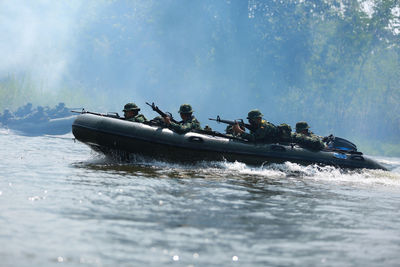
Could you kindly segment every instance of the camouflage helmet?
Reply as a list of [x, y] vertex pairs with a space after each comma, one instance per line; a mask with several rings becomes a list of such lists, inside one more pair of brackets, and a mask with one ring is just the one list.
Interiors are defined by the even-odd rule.
[[301, 121], [299, 122], [297, 122], [296, 125], [296, 132], [299, 133], [310, 128], [307, 123], [308, 122]]
[[124, 107], [123, 112], [132, 111], [138, 111], [141, 109], [134, 103], [127, 103]]
[[263, 117], [263, 114], [257, 109], [253, 109], [255, 110], [251, 110], [248, 114], [248, 115], [247, 119], [252, 120], [250, 119], [261, 118]]
[[191, 105], [187, 104], [182, 104], [180, 107], [180, 108], [178, 112], [179, 113], [186, 114], [195, 112], [192, 109]]

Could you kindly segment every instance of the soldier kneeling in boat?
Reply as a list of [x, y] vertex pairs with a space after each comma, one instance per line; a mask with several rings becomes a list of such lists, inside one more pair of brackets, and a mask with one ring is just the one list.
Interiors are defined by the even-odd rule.
[[176, 132], [180, 134], [186, 133], [192, 130], [199, 129], [201, 129], [200, 124], [200, 122], [192, 115], [193, 111], [191, 106], [188, 104], [184, 104], [180, 106], [179, 112], [182, 119], [182, 121], [175, 123], [171, 121], [170, 117], [167, 116], [163, 118], [166, 125], [171, 129]]
[[247, 140], [252, 141], [267, 143], [273, 143], [277, 141], [277, 137], [278, 133], [277, 127], [271, 123], [267, 121], [262, 119], [263, 115], [260, 111], [256, 109], [257, 110], [251, 110], [248, 114], [247, 118], [250, 124], [251, 128], [250, 133], [246, 133], [239, 125], [238, 123], [234, 125], [232, 129], [235, 134]]
[[321, 150], [325, 148], [325, 144], [323, 142], [320, 137], [314, 134], [310, 131], [308, 129], [310, 128], [307, 123], [308, 122], [301, 121], [296, 123], [296, 133], [292, 134], [292, 141], [306, 148], [314, 150]]
[[146, 122], [147, 120], [144, 115], [140, 114], [139, 115], [140, 108], [134, 103], [127, 103], [124, 107], [123, 111], [125, 120], [142, 123]]

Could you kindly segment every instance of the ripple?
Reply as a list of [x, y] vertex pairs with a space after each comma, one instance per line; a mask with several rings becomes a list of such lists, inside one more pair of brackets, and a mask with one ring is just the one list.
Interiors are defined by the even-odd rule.
[[[395, 266], [399, 260], [398, 253], [400, 219], [398, 213], [400, 174], [395, 167], [392, 171], [372, 170], [346, 170], [329, 166], [308, 165], [304, 166], [288, 162], [280, 164], [265, 164], [261, 166], [251, 166], [237, 162], [202, 162], [195, 164], [174, 164], [137, 157], [126, 163], [102, 157], [85, 146], [62, 136], [58, 138], [43, 137], [29, 138], [10, 135], [1, 135], [0, 144], [8, 149], [1, 151], [0, 178], [0, 242], [7, 243], [0, 253], [3, 262], [10, 263], [17, 259], [17, 265], [51, 265], [57, 263], [77, 265], [82, 264], [111, 266], [128, 264], [157, 266], [175, 263], [185, 266], [229, 266], [236, 264], [247, 266], [336, 264], [341, 265], [367, 265], [385, 259], [388, 266]], [[392, 166], [398, 166], [399, 159], [379, 159]]]

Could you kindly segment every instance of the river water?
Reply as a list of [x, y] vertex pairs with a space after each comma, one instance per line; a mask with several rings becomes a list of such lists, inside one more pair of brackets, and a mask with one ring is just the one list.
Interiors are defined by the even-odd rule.
[[238, 163], [215, 162], [192, 165], [181, 165], [137, 159], [129, 164], [111, 161], [92, 151], [82, 143], [74, 142], [71, 134], [56, 136], [23, 137], [4, 130], [0, 133], [0, 262], [1, 266], [161, 266], [171, 265], [180, 266], [400, 266], [400, 158], [377, 158], [389, 167], [392, 171], [370, 170], [347, 171], [332, 167], [304, 166], [290, 163], [253, 167]]

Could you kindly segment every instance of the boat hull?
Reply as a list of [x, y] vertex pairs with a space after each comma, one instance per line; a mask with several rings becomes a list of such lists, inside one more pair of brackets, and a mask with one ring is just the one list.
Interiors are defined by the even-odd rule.
[[107, 155], [112, 155], [116, 152], [123, 154], [132, 154], [146, 156], [165, 161], [179, 162], [218, 161], [224, 160], [232, 162], [237, 161], [253, 165], [259, 165], [267, 163], [282, 163], [288, 161], [304, 165], [317, 164], [338, 166], [346, 168], [386, 169], [373, 160], [363, 155], [355, 154], [347, 154], [330, 151], [311, 151], [294, 145], [264, 144], [248, 142], [216, 136], [190, 132], [182, 135], [165, 128], [158, 127], [101, 116], [89, 114], [82, 114], [77, 117], [72, 126], [72, 131], [76, 139], [88, 145], [94, 149]]

